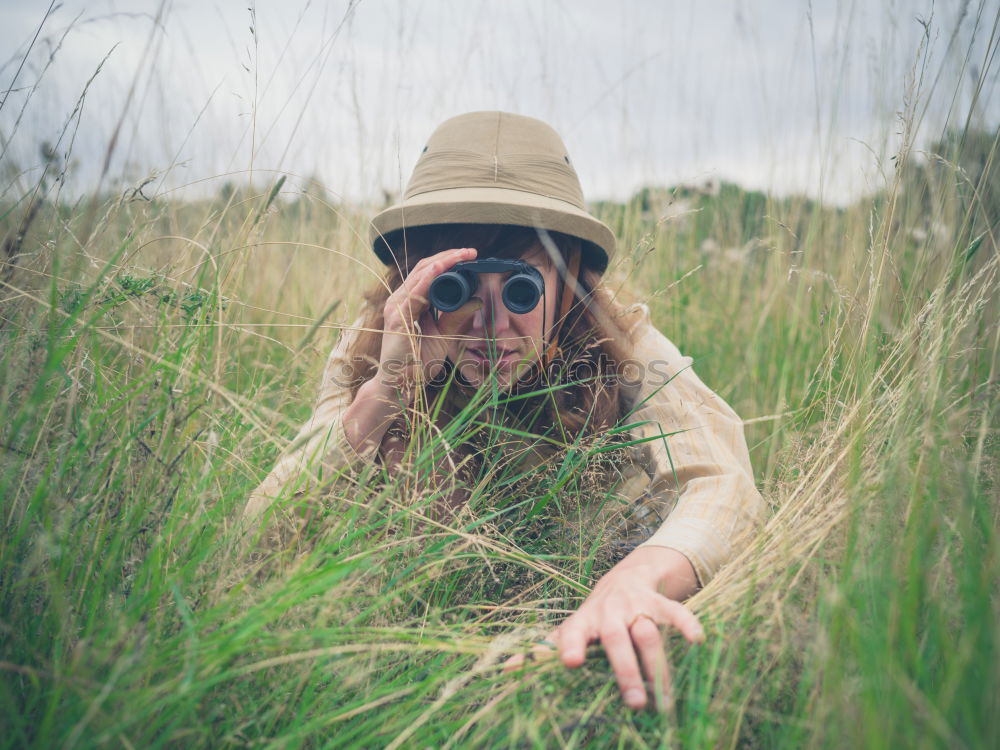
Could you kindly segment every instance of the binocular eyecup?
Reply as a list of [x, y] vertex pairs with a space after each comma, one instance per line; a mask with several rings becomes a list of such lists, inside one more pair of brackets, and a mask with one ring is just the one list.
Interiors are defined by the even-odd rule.
[[429, 292], [430, 305], [442, 312], [452, 312], [462, 307], [478, 289], [480, 273], [513, 273], [503, 284], [502, 301], [509, 311], [516, 314], [524, 314], [534, 309], [544, 291], [544, 281], [539, 270], [524, 261], [493, 258], [459, 262], [449, 270], [437, 276], [431, 284]]

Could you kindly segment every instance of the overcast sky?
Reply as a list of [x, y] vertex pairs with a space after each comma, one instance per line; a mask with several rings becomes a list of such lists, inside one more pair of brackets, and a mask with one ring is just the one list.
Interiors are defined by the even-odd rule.
[[[589, 198], [624, 198], [642, 184], [672, 185], [715, 177], [783, 193], [800, 191], [841, 202], [880, 185], [877, 157], [894, 154], [913, 81], [924, 71], [919, 97], [920, 144], [937, 137], [949, 116], [964, 122], [999, 13], [997, 0], [885, 0], [881, 2], [800, 0], [583, 2], [575, 0], [285, 0], [63, 1], [48, 16], [23, 67], [22, 61], [50, 5], [47, 0], [0, 0], [0, 86], [12, 90], [0, 110], [0, 134], [5, 145], [3, 191], [30, 184], [39, 167], [41, 142], [59, 143], [60, 153], [72, 146], [75, 191], [96, 186], [116, 127], [121, 124], [104, 184], [139, 180], [156, 169], [159, 178], [146, 193], [193, 185], [215, 190], [230, 172], [262, 182], [269, 169], [322, 179], [332, 193], [350, 198], [378, 196], [382, 189], [400, 191], [426, 138], [437, 123], [463, 111], [498, 108], [543, 118], [563, 134]], [[992, 60], [975, 115], [992, 128], [1000, 121], [996, 57]], [[927, 58], [919, 58], [924, 29], [918, 19], [931, 22]], [[70, 116], [92, 76], [78, 121]]]

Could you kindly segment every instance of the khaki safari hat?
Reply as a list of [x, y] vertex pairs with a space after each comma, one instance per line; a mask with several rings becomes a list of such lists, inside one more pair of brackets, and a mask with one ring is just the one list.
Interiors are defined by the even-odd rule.
[[432, 133], [413, 171], [402, 201], [381, 211], [371, 222], [370, 236], [374, 251], [386, 266], [394, 263], [388, 240], [404, 229], [440, 224], [495, 224], [533, 227], [575, 236], [583, 242], [583, 263], [603, 273], [615, 248], [615, 236], [607, 226], [588, 213], [579, 180], [561, 137], [548, 124], [536, 119], [506, 112], [486, 111], [462, 114], [445, 121]]

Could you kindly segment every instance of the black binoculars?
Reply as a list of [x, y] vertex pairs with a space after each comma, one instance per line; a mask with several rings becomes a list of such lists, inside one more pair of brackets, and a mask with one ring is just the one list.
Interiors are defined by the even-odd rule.
[[440, 312], [452, 312], [462, 307], [477, 290], [479, 283], [478, 275], [482, 273], [514, 273], [503, 283], [502, 298], [504, 304], [510, 312], [518, 314], [527, 313], [534, 309], [544, 291], [544, 280], [539, 270], [524, 261], [493, 258], [485, 258], [469, 261], [459, 262], [449, 270], [437, 276], [431, 284], [429, 291], [429, 303]]

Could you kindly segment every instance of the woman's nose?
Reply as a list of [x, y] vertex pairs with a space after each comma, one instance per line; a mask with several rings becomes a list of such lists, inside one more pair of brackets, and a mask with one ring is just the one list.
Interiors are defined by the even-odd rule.
[[502, 300], [502, 286], [495, 281], [487, 282], [485, 278], [481, 277], [476, 296], [482, 299], [484, 305], [474, 316], [474, 324], [476, 328], [494, 336], [508, 328], [510, 321], [510, 314]]

